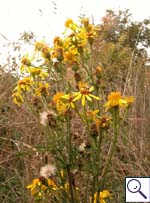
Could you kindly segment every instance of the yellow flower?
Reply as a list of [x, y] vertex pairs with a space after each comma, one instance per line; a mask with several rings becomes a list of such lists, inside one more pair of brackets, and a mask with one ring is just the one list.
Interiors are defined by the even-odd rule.
[[102, 71], [102, 67], [101, 66], [97, 66], [95, 70], [95, 74], [97, 78], [101, 78], [102, 74], [101, 76]]
[[23, 91], [21, 90], [25, 91], [29, 91], [31, 86], [33, 82], [31, 79], [32, 78], [27, 77], [23, 79], [18, 81], [18, 85], [16, 89], [18, 89], [18, 91]]
[[30, 66], [31, 64], [31, 60], [29, 59], [25, 56], [23, 56], [21, 62], [23, 65]]
[[[60, 187], [60, 189], [65, 190], [67, 193], [69, 190], [69, 183], [66, 182], [65, 184]], [[76, 189], [74, 190], [79, 191], [79, 188], [77, 187], [74, 188]]]
[[72, 44], [72, 42], [71, 37], [66, 37], [63, 42], [63, 46], [65, 50], [66, 49], [67, 50]]
[[38, 68], [33, 67], [29, 67], [29, 69], [28, 69], [30, 73], [33, 77], [38, 76], [41, 78], [45, 78], [48, 74], [48, 73], [43, 71], [42, 69], [37, 67]]
[[73, 45], [68, 49], [68, 50], [64, 52], [64, 61], [67, 62], [72, 62], [70, 63], [74, 62], [78, 62], [79, 60], [79, 53], [77, 48]]
[[94, 39], [96, 36], [96, 32], [94, 31], [92, 31], [88, 33], [88, 41], [91, 45], [93, 43]]
[[128, 97], [125, 97], [126, 100], [129, 107], [134, 101], [136, 99], [132, 96]]
[[26, 187], [28, 190], [29, 188], [32, 194], [33, 195], [37, 193], [38, 191], [36, 189], [37, 186], [41, 186], [41, 182], [40, 182], [39, 178], [35, 179], [34, 179], [32, 183], [33, 184], [31, 184]]
[[22, 96], [19, 92], [16, 92], [12, 94], [13, 100], [13, 102], [19, 106], [23, 103], [24, 103], [24, 100]]
[[64, 103], [61, 99], [61, 97], [65, 94], [62, 92], [58, 92], [53, 96], [52, 100], [52, 104], [56, 105], [56, 108], [59, 113], [63, 113], [68, 109], [68, 105]]
[[60, 170], [60, 175], [62, 179], [64, 176], [64, 171], [62, 170]]
[[64, 57], [63, 54], [64, 56], [64, 52], [63, 48], [59, 47], [60, 48], [53, 49], [52, 54], [51, 52], [51, 56], [53, 59], [57, 59], [58, 61], [62, 61]]
[[79, 89], [84, 88], [89, 88], [88, 84], [84, 82], [81, 81], [77, 84], [79, 84]]
[[59, 113], [64, 113], [70, 108], [74, 109], [75, 107], [74, 103], [73, 102], [74, 97], [70, 94], [66, 94], [66, 95], [61, 96], [59, 100], [57, 102], [56, 107]]
[[97, 202], [97, 196], [100, 203], [107, 203], [105, 199], [107, 198], [111, 198], [111, 195], [109, 191], [107, 190], [103, 190], [103, 191], [99, 193], [99, 198], [98, 195], [97, 191], [94, 195], [94, 201], [92, 202], [92, 198], [90, 198], [90, 203], [98, 203]]
[[89, 111], [86, 113], [87, 117], [88, 118], [93, 121], [95, 121], [97, 117], [97, 115], [99, 112], [99, 110], [97, 108], [96, 110], [90, 111]]
[[111, 195], [110, 192], [107, 190], [102, 190], [104, 191], [100, 192], [100, 198], [104, 199], [105, 198], [109, 197], [110, 199]]
[[49, 178], [48, 180], [47, 178], [48, 184], [48, 186], [50, 186], [52, 190], [57, 190], [58, 188], [58, 187], [53, 180]]
[[68, 104], [65, 104], [63, 101], [59, 100], [58, 99], [56, 106], [58, 112], [61, 113], [65, 113], [68, 109]]
[[73, 25], [73, 20], [71, 19], [67, 19], [65, 23], [65, 27], [70, 28], [71, 25]]
[[57, 104], [58, 101], [62, 99], [60, 98], [65, 94], [62, 92], [58, 92], [53, 96], [52, 100], [53, 104]]
[[88, 38], [87, 33], [85, 29], [84, 29], [80, 30], [80, 31], [77, 35], [78, 42], [78, 46], [83, 48], [84, 47], [86, 46], [88, 41], [87, 40]]
[[73, 95], [74, 97], [73, 102], [81, 99], [81, 102], [82, 106], [85, 106], [86, 99], [91, 102], [92, 100], [93, 99], [100, 100], [100, 98], [90, 93], [93, 91], [94, 91], [94, 87], [92, 86], [93, 87], [88, 88], [90, 87], [86, 87], [80, 88], [80, 91], [78, 92], [74, 92]]
[[37, 195], [41, 196], [42, 192], [41, 194], [42, 191], [45, 192], [50, 189], [54, 190], [58, 189], [58, 187], [52, 179], [47, 178], [47, 179], [43, 177], [39, 177], [41, 178], [37, 178], [33, 180], [31, 184], [26, 187], [26, 188], [30, 190], [32, 195]]
[[106, 109], [107, 110], [114, 107], [127, 107], [128, 105], [127, 99], [126, 99], [122, 97], [120, 92], [111, 92], [108, 96], [108, 101], [104, 106]]
[[81, 22], [86, 28], [89, 24], [89, 19], [87, 18], [83, 18], [82, 17]]
[[74, 31], [76, 31], [78, 29], [78, 25], [74, 23], [72, 19], [67, 19], [65, 23], [65, 27], [70, 29]]
[[45, 96], [49, 95], [49, 90], [48, 92], [49, 85], [50, 84], [46, 83], [45, 84], [41, 82], [39, 82], [39, 86], [35, 91], [35, 92], [37, 96], [42, 96], [40, 95]]
[[29, 71], [31, 74], [31, 75], [35, 76], [36, 75], [40, 75], [41, 71], [41, 68], [37, 68], [31, 67], [30, 66]]
[[95, 120], [95, 122], [98, 132], [100, 128], [105, 129], [107, 129], [108, 128], [110, 123], [111, 123], [111, 118], [105, 115], [101, 117], [100, 118]]
[[54, 38], [53, 42], [56, 47], [63, 46], [63, 42], [61, 38], [57, 36], [57, 37]]
[[35, 50], [40, 51], [42, 50], [45, 45], [43, 42], [36, 42], [35, 46]]
[[65, 102], [63, 103], [67, 104], [67, 107], [70, 108], [70, 107], [74, 109], [75, 107], [74, 102], [73, 104], [74, 96], [70, 94], [65, 94], [67, 95], [64, 95], [60, 98]]
[[66, 62], [70, 62], [77, 61], [76, 58], [74, 54], [68, 51], [66, 53], [65, 51], [64, 58], [65, 63]]
[[43, 58], [47, 58], [50, 59], [51, 55], [50, 56], [51, 49], [46, 45], [42, 48], [41, 53], [41, 54]]

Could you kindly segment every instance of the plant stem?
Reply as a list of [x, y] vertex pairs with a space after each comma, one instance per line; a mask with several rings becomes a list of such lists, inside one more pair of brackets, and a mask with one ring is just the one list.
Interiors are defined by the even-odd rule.
[[92, 71], [90, 69], [91, 67], [92, 69], [91, 64], [90, 64], [89, 70], [86, 66], [86, 64], [84, 60], [84, 55], [82, 55], [82, 65], [85, 70], [90, 78], [91, 80], [93, 85], [95, 85], [95, 81], [94, 80]]
[[67, 166], [67, 171], [69, 182], [69, 187], [71, 199], [71, 203], [75, 203], [74, 193], [73, 190], [73, 186], [72, 181], [73, 183], [72, 176], [70, 169], [70, 165], [68, 163], [67, 165], [66, 168]]
[[69, 131], [71, 131], [70, 127], [71, 129], [70, 122], [70, 115], [67, 115], [67, 148], [68, 158], [66, 166], [68, 176], [69, 184], [69, 188], [71, 199], [71, 203], [75, 203], [75, 201], [73, 189], [73, 180], [71, 172], [70, 168], [71, 170], [72, 160], [72, 155], [71, 140], [71, 132]]
[[99, 173], [100, 169], [100, 161], [101, 147], [103, 136], [103, 131], [99, 131], [99, 133], [97, 141], [97, 146], [96, 144], [97, 148], [96, 152], [95, 165], [95, 169], [96, 173], [93, 178], [93, 194], [92, 199], [93, 197], [92, 201], [94, 201], [94, 192], [97, 191], [96, 202], [97, 203], [99, 203], [99, 196], [100, 190], [98, 186], [99, 181], [98, 180]]
[[92, 193], [92, 201], [90, 202], [94, 203], [94, 199], [95, 187], [95, 181], [96, 183], [95, 179], [96, 181], [96, 176], [94, 174], [93, 178], [93, 182]]
[[103, 170], [101, 178], [102, 178], [101, 183], [101, 187], [105, 181], [108, 171], [109, 167], [111, 163], [112, 158], [114, 154], [116, 147], [117, 140], [118, 136], [119, 124], [119, 108], [117, 107], [115, 108], [113, 108], [113, 125], [114, 133], [113, 140], [111, 144], [110, 153], [109, 151], [108, 157], [106, 162], [105, 167]]

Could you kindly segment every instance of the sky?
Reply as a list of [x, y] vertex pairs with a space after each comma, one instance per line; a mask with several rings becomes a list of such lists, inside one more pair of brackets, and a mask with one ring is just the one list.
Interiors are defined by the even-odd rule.
[[55, 35], [58, 35], [63, 32], [64, 28], [64, 23], [67, 18], [72, 18], [76, 20], [80, 14], [84, 14], [88, 17], [92, 17], [97, 24], [105, 13], [105, 9], [113, 9], [115, 10], [128, 8], [133, 15], [133, 19], [139, 21], [137, 20], [142, 20], [145, 18], [149, 18], [150, 14], [149, 7], [150, 9], [150, 0], [0, 0], [0, 35], [0, 43], [6, 40], [1, 36], [3, 35], [10, 40], [14, 40], [18, 38], [19, 34], [25, 31], [31, 31], [35, 33], [39, 39], [42, 39], [44, 35], [46, 38], [51, 40]]

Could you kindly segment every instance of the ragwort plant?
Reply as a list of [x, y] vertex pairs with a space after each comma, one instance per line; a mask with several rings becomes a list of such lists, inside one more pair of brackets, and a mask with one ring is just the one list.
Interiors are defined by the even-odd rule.
[[[77, 25], [72, 19], [68, 19], [65, 23], [64, 38], [56, 37], [55, 36], [52, 47], [43, 42], [36, 42], [34, 53], [31, 58], [27, 55], [22, 58], [22, 64], [20, 69], [22, 76], [13, 91], [12, 95], [14, 103], [20, 106], [24, 103], [33, 113], [38, 119], [43, 128], [44, 135], [47, 142], [46, 147], [52, 158], [52, 162], [41, 168], [39, 177], [35, 178], [32, 183], [27, 186], [33, 197], [34, 201], [42, 202], [87, 203], [105, 203], [111, 200], [113, 191], [105, 188], [109, 172], [109, 169], [117, 142], [120, 124], [124, 119], [130, 105], [134, 102], [134, 97], [123, 97], [119, 91], [111, 92], [108, 96], [108, 100], [105, 99], [105, 92], [100, 82], [103, 74], [103, 68], [100, 63], [95, 65], [93, 54], [94, 42], [101, 27], [91, 24], [87, 18], [82, 18]], [[108, 143], [106, 148], [105, 143]]]

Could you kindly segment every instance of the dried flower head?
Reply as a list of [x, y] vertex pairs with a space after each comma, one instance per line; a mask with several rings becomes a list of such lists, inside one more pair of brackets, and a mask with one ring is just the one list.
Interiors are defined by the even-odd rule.
[[44, 111], [41, 113], [40, 114], [40, 123], [44, 126], [46, 126], [48, 121], [48, 117], [46, 116], [48, 116], [48, 112]]
[[53, 111], [49, 112], [44, 111], [44, 113], [43, 111], [40, 115], [40, 123], [44, 126], [49, 125], [51, 127], [55, 127], [56, 125], [56, 116], [54, 112]]
[[54, 175], [56, 171], [56, 167], [54, 165], [48, 164], [46, 165], [42, 167], [41, 167], [40, 171], [40, 175], [45, 178], [49, 178], [53, 176]]

